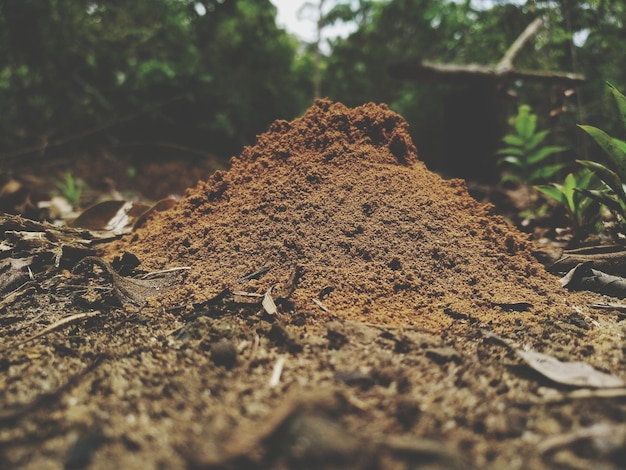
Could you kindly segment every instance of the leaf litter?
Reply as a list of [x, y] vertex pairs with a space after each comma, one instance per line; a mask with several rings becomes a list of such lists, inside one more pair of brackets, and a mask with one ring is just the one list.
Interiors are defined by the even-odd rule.
[[[528, 374], [528, 367], [506, 366], [515, 353], [483, 338], [484, 328], [564, 363], [585, 361], [621, 376], [625, 367], [622, 349], [625, 333], [614, 312], [598, 315], [584, 306], [611, 300], [567, 291], [532, 257], [533, 245], [491, 210], [470, 198], [463, 182], [434, 176], [419, 161], [403, 120], [386, 107], [370, 104], [352, 109], [323, 99], [293, 123], [278, 121], [224, 171], [190, 189], [175, 207], [148, 215], [135, 232], [106, 247], [105, 261], [66, 262], [75, 272], [58, 271], [50, 280], [34, 269], [34, 281], [42, 291], [4, 306], [0, 318], [3, 336], [19, 342], [71, 315], [90, 311], [103, 313], [67, 325], [8, 351], [0, 361], [0, 397], [5, 411], [20, 410], [18, 426], [0, 425], [0, 457], [11, 466], [28, 468], [57, 467], [76, 461], [77, 449], [85, 449], [78, 459], [94, 468], [318, 468], [553, 468], [558, 465], [602, 462], [604, 468], [620, 468], [619, 454], [593, 448], [583, 455], [576, 454], [576, 441], [566, 437], [595, 423], [610, 423], [626, 411], [618, 389], [595, 390], [584, 397], [562, 394], [559, 402], [541, 402], [547, 388], [565, 387]], [[135, 282], [147, 271], [167, 273], [163, 289]], [[541, 441], [563, 435], [555, 446], [541, 453]], [[586, 330], [574, 312], [590, 325]]]

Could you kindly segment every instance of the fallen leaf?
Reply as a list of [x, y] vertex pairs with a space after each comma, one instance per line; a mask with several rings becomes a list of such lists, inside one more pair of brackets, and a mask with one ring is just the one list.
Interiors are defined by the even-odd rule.
[[526, 362], [529, 366], [542, 375], [557, 383], [578, 387], [605, 388], [609, 388], [626, 387], [626, 382], [620, 378], [597, 370], [587, 363], [575, 361], [573, 362], [564, 362], [550, 356], [531, 350], [527, 350], [515, 349], [515, 353]]
[[488, 330], [481, 330], [483, 338], [493, 340], [515, 352], [529, 366], [537, 372], [554, 382], [575, 387], [606, 388], [617, 388], [626, 387], [626, 382], [620, 378], [597, 370], [587, 363], [575, 361], [571, 362], [563, 362], [551, 356], [528, 349], [520, 349], [517, 344]]
[[138, 306], [144, 305], [148, 298], [156, 296], [164, 292], [176, 284], [177, 271], [188, 268], [175, 268], [175, 270], [167, 270], [156, 273], [159, 276], [149, 279], [140, 279], [122, 276], [117, 273], [108, 262], [96, 257], [85, 257], [74, 267], [72, 274], [84, 277], [83, 280], [86, 284], [89, 278], [98, 279], [101, 286], [106, 286], [123, 306], [130, 304]]
[[270, 315], [276, 315], [278, 312], [277, 308], [271, 295], [271, 294], [273, 287], [270, 287], [265, 294], [262, 303], [262, 305], [266, 312]]
[[90, 207], [83, 212], [73, 221], [69, 225], [73, 227], [78, 227], [90, 230], [106, 231], [117, 235], [126, 234], [131, 232], [135, 223], [140, 217], [151, 209], [148, 205], [140, 203], [128, 201], [105, 201]]
[[579, 264], [567, 273], [560, 281], [561, 285], [571, 290], [586, 290], [616, 297], [626, 297], [626, 279], [621, 277], [611, 275], [597, 270], [591, 269], [591, 262], [587, 261]]
[[621, 313], [626, 313], [626, 304], [618, 303], [608, 303], [604, 304], [597, 303], [589, 305], [592, 308], [604, 310], [613, 310], [617, 311]]
[[178, 200], [171, 198], [166, 198], [159, 201], [139, 215], [133, 225], [132, 230], [134, 230], [141, 226], [153, 212], [162, 212], [169, 209], [173, 207], [177, 204]]

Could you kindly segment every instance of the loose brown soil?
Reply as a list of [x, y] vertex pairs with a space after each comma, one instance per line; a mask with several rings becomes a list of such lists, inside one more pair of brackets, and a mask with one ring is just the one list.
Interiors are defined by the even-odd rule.
[[[384, 106], [370, 104], [354, 109], [320, 100], [299, 120], [276, 123], [224, 171], [191, 189], [174, 209], [157, 214], [131, 236], [106, 247], [106, 260], [126, 251], [138, 256], [143, 270], [178, 268], [175, 288], [142, 279], [144, 294], [126, 291], [129, 284], [98, 261], [71, 273], [49, 270], [35, 282], [38, 293], [5, 301], [0, 308], [0, 324], [5, 338], [0, 363], [0, 458], [10, 468], [582, 468], [622, 468], [626, 457], [626, 404], [623, 391], [574, 390], [541, 377], [484, 332], [488, 330], [562, 360], [581, 360], [624, 378], [624, 329], [620, 312], [592, 310], [589, 303], [607, 300], [590, 294], [570, 294], [531, 256], [531, 242], [487, 207], [471, 199], [462, 180], [445, 181], [420, 163], [403, 120]], [[31, 340], [32, 336], [72, 313], [89, 314]], [[278, 312], [260, 304], [264, 297], [275, 301]], [[142, 302], [149, 281], [154, 297]]]
[[[182, 265], [191, 268], [181, 280], [181, 286], [163, 299], [168, 306], [207, 301], [228, 286], [261, 294], [274, 285], [277, 297], [289, 295], [290, 311], [324, 317], [312, 300], [327, 292], [323, 303], [337, 317], [383, 324], [417, 325], [439, 331], [449, 326], [452, 320], [442, 312], [446, 309], [469, 313], [486, 322], [501, 324], [511, 320], [499, 305], [527, 302], [533, 305], [525, 317], [528, 322], [567, 309], [554, 277], [547, 275], [531, 255], [524, 237], [469, 196], [462, 180], [445, 181], [420, 163], [403, 119], [384, 107], [371, 104], [355, 109], [319, 100], [304, 117], [291, 123], [278, 122], [251, 147], [233, 160], [230, 171], [216, 173], [209, 181], [189, 190], [177, 208], [159, 215], [125, 242], [114, 247], [114, 251], [129, 250], [140, 258], [144, 266], [153, 270]], [[270, 271], [257, 282], [236, 283], [239, 278], [264, 266]], [[296, 269], [300, 274], [297, 285], [291, 285]]]

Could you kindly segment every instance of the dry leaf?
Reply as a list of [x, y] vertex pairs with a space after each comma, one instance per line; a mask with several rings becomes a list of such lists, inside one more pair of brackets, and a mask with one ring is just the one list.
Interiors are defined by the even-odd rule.
[[73, 227], [79, 227], [91, 230], [106, 231], [118, 235], [130, 233], [135, 223], [140, 216], [150, 210], [150, 206], [141, 203], [126, 201], [106, 201], [94, 205], [87, 209], [73, 221], [69, 225]]
[[588, 261], [579, 264], [571, 270], [563, 277], [560, 280], [561, 285], [571, 290], [586, 290], [616, 297], [622, 298], [626, 297], [626, 279], [621, 277], [610, 275], [590, 268], [592, 263]]
[[277, 308], [271, 295], [271, 294], [273, 287], [272, 288], [271, 286], [265, 294], [262, 303], [262, 305], [266, 312], [270, 315], [276, 315], [278, 312]]
[[626, 387], [626, 383], [618, 377], [598, 371], [589, 364], [582, 362], [563, 362], [553, 357], [531, 350], [527, 350], [515, 349], [516, 354], [526, 362], [531, 368], [553, 381], [561, 384], [579, 387], [606, 388]]
[[626, 387], [626, 382], [618, 377], [598, 371], [590, 365], [586, 363], [576, 361], [572, 362], [563, 362], [551, 356], [540, 353], [530, 349], [519, 349], [515, 343], [488, 330], [482, 330], [482, 334], [484, 338], [494, 340], [513, 351], [531, 367], [540, 374], [557, 383], [577, 387], [604, 388], [615, 388]]

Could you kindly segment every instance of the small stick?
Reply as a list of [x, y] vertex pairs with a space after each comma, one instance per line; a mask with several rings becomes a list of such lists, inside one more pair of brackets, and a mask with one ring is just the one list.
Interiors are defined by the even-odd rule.
[[68, 316], [47, 327], [30, 337], [10, 347], [5, 348], [0, 351], [3, 352], [7, 351], [13, 347], [18, 347], [28, 343], [49, 333], [53, 331], [83, 319], [87, 318], [91, 318], [101, 314], [101, 311], [93, 311], [91, 312], [81, 313]]
[[148, 273], [144, 274], [141, 276], [139, 276], [139, 279], [149, 279], [152, 277], [159, 275], [166, 274], [177, 271], [184, 270], [189, 270], [192, 268], [190, 267], [184, 266], [182, 267], [175, 267], [158, 271]]
[[282, 372], [286, 359], [284, 356], [279, 357], [274, 366], [272, 375], [269, 381], [269, 387], [272, 388], [276, 387], [280, 382]]

